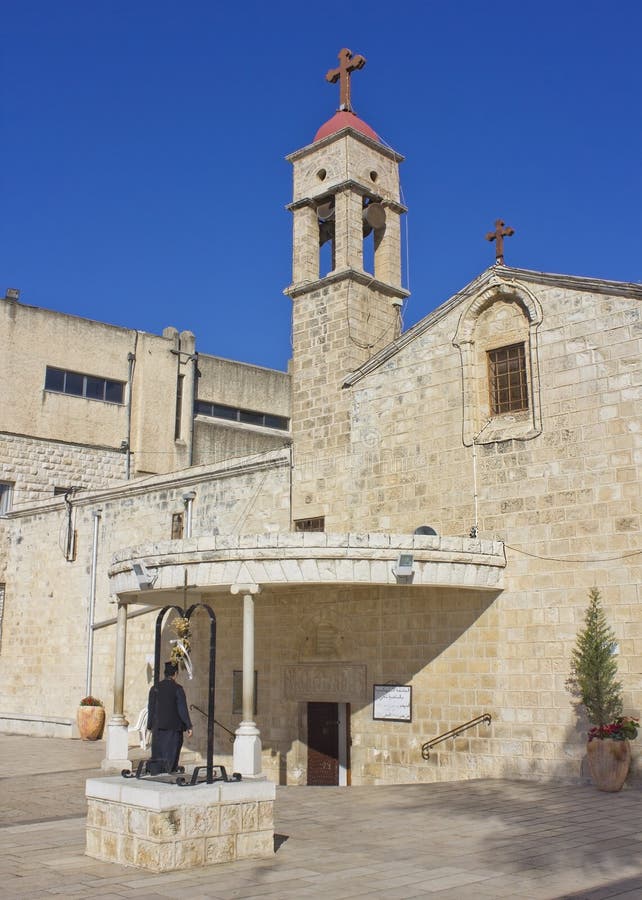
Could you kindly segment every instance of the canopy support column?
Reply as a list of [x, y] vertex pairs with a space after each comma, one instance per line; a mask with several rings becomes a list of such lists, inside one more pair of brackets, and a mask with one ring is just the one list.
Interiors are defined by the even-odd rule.
[[261, 744], [260, 733], [254, 721], [255, 698], [254, 693], [254, 638], [255, 634], [254, 611], [254, 595], [259, 593], [261, 589], [258, 584], [233, 584], [231, 588], [231, 594], [243, 594], [243, 641], [242, 720], [236, 731], [233, 753], [233, 771], [239, 773], [245, 778], [262, 778]]
[[103, 770], [119, 770], [131, 768], [132, 764], [128, 758], [128, 721], [124, 715], [124, 698], [127, 622], [127, 604], [119, 600], [117, 611], [115, 661], [113, 696], [113, 713], [107, 725], [106, 756], [101, 765]]

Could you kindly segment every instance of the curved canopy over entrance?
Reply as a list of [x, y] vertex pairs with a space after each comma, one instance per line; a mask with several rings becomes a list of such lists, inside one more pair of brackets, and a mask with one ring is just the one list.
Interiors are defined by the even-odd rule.
[[127, 606], [162, 607], [203, 594], [229, 593], [243, 597], [243, 720], [236, 732], [233, 769], [246, 777], [261, 777], [261, 741], [254, 720], [254, 597], [263, 590], [294, 588], [388, 586], [403, 585], [412, 588], [452, 588], [498, 594], [501, 590], [506, 561], [502, 542], [431, 535], [399, 535], [383, 533], [278, 533], [274, 534], [208, 536], [130, 547], [116, 554], [109, 571], [111, 593], [118, 597], [117, 638], [114, 685], [114, 714], [108, 725], [106, 768], [116, 768], [127, 762], [127, 722], [123, 714]]
[[433, 535], [298, 533], [208, 536], [127, 548], [115, 555], [109, 574], [111, 591], [122, 601], [157, 605], [167, 603], [167, 594], [182, 591], [185, 585], [210, 592], [230, 589], [237, 584], [280, 585], [393, 585], [399, 583], [421, 586], [446, 586], [482, 590], [501, 590], [505, 561], [504, 548], [501, 542]]

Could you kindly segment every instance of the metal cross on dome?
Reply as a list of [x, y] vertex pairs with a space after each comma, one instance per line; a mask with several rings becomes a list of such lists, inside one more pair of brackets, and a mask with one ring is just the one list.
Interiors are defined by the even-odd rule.
[[339, 64], [337, 68], [329, 70], [325, 77], [328, 82], [333, 84], [340, 80], [340, 103], [339, 110], [344, 111], [353, 112], [350, 95], [350, 78], [353, 71], [364, 68], [367, 59], [361, 55], [353, 55], [349, 49], [343, 47], [338, 54]]
[[504, 265], [504, 261], [503, 238], [511, 236], [515, 233], [513, 228], [506, 227], [504, 221], [498, 218], [495, 223], [495, 231], [486, 234], [486, 239], [489, 241], [496, 241], [496, 264], [500, 265]]

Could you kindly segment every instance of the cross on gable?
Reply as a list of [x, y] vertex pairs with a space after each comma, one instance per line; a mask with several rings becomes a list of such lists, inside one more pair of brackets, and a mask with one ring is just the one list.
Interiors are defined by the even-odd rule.
[[515, 233], [513, 228], [506, 227], [504, 221], [498, 218], [495, 223], [495, 231], [486, 234], [486, 239], [489, 241], [495, 241], [496, 245], [496, 264], [503, 265], [504, 261], [503, 238], [511, 236]]
[[351, 73], [356, 70], [361, 69], [366, 65], [366, 59], [361, 55], [353, 55], [349, 49], [343, 47], [338, 54], [339, 64], [337, 68], [329, 70], [326, 75], [326, 80], [330, 83], [335, 83], [340, 80], [340, 104], [339, 109], [343, 111], [353, 112], [350, 95]]

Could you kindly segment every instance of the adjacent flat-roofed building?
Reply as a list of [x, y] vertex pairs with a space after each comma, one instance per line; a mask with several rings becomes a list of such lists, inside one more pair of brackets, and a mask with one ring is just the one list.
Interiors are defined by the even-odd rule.
[[0, 410], [0, 476], [2, 512], [67, 492], [107, 487], [143, 475], [157, 474], [282, 446], [289, 441], [290, 380], [285, 373], [198, 353], [194, 334], [169, 327], [160, 335], [119, 327], [24, 304], [9, 292], [0, 302], [0, 331], [5, 349], [0, 360], [0, 382], [4, 388]]

